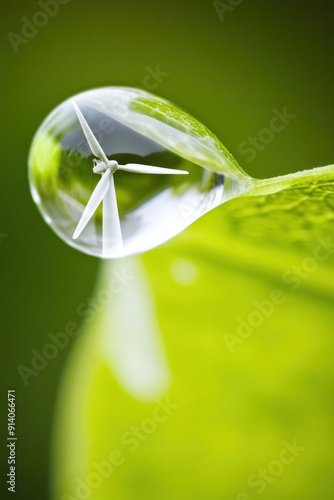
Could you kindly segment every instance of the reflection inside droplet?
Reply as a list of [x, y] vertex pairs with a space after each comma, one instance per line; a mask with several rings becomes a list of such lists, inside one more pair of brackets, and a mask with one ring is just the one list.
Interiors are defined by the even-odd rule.
[[208, 139], [205, 143], [193, 125], [188, 126], [186, 114], [177, 110], [183, 120], [173, 119], [173, 106], [145, 92], [134, 89], [111, 87], [86, 92], [75, 97], [75, 101], [92, 132], [108, 159], [116, 162], [120, 165], [137, 164], [187, 171], [189, 175], [155, 175], [117, 170], [113, 173], [122, 242], [121, 252], [114, 244], [103, 250], [107, 224], [114, 224], [114, 220], [103, 221], [103, 202], [99, 205], [77, 239], [72, 239], [79, 221], [101, 177], [101, 173], [94, 173], [92, 168], [97, 166], [97, 160], [81, 126], [71, 100], [66, 101], [56, 108], [45, 120], [36, 134], [32, 146], [29, 159], [29, 175], [32, 195], [45, 220], [62, 239], [79, 250], [95, 256], [111, 258], [143, 252], [160, 244], [177, 234], [208, 211], [214, 208], [247, 186], [247, 178], [234, 179], [224, 176], [223, 171], [231, 160]]

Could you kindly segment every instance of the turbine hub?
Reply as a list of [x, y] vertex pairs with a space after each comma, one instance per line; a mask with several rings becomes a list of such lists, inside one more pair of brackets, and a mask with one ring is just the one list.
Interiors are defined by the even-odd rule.
[[109, 169], [114, 173], [118, 168], [118, 162], [114, 160], [109, 160], [106, 166], [105, 167], [106, 170]]
[[93, 160], [94, 164], [93, 171], [95, 173], [99, 173], [101, 174], [106, 171], [110, 169], [113, 174], [118, 168], [118, 162], [114, 160], [109, 160], [108, 163], [102, 162], [104, 161]]

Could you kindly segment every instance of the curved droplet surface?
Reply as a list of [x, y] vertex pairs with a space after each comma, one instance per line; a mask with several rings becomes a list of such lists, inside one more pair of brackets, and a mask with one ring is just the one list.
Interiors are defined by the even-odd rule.
[[[216, 137], [198, 121], [168, 101], [142, 90], [122, 87], [108, 87], [84, 92], [60, 104], [44, 121], [34, 137], [29, 157], [29, 178], [32, 195], [46, 222], [68, 244], [88, 254], [105, 258], [120, 257], [146, 251], [159, 245], [180, 232], [197, 219], [230, 198], [250, 188], [251, 181]], [[110, 183], [107, 178], [97, 186], [102, 176], [110, 176]]]

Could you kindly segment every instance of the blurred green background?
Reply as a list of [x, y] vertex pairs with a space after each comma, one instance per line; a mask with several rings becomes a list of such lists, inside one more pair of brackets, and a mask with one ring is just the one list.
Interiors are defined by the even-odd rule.
[[[2, 142], [0, 247], [2, 267], [2, 330], [1, 395], [5, 403], [7, 389], [14, 386], [17, 397], [17, 492], [18, 498], [48, 498], [50, 481], [51, 437], [57, 393], [64, 366], [71, 349], [66, 349], [25, 386], [17, 370], [18, 364], [30, 365], [31, 349], [42, 349], [50, 332], [62, 331], [68, 321], [81, 322], [75, 308], [92, 293], [100, 262], [68, 247], [47, 228], [30, 197], [26, 171], [27, 156], [32, 137], [40, 123], [53, 108], [71, 95], [90, 88], [108, 85], [152, 86], [150, 90], [171, 99], [196, 116], [216, 134], [248, 173], [255, 177], [268, 177], [332, 163], [334, 158], [333, 69], [333, 8], [331, 2], [277, 1], [244, 0], [221, 20], [211, 1], [101, 1], [71, 0], [26, 43], [21, 43], [16, 54], [7, 33], [21, 34], [24, 16], [30, 20], [41, 8], [37, 2], [19, 0], [7, 4], [1, 18], [2, 42], [2, 115], [1, 130]], [[282, 111], [285, 106], [296, 118], [250, 161], [239, 147], [250, 136], [255, 136], [270, 123], [274, 108]], [[334, 493], [322, 482], [320, 499], [331, 499]], [[166, 74], [157, 80], [148, 77], [157, 66]], [[255, 289], [260, 286], [258, 277], [251, 277], [249, 287]], [[322, 313], [320, 304], [313, 317], [314, 325]], [[241, 292], [237, 288], [230, 296], [236, 300]], [[6, 429], [6, 416], [4, 412], [2, 432]], [[162, 260], [162, 275], [168, 263]], [[154, 261], [161, 254], [152, 252]], [[1, 472], [8, 473], [6, 463]], [[300, 302], [300, 315], [305, 306]]]

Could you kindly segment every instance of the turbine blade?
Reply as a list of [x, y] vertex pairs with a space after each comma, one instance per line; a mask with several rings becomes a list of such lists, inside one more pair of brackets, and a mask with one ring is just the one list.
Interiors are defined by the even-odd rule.
[[131, 163], [126, 165], [118, 165], [118, 169], [120, 170], [137, 173], [148, 174], [162, 174], [169, 175], [167, 174], [185, 175], [190, 172], [182, 170], [178, 170], [167, 168], [137, 164]]
[[77, 239], [91, 218], [102, 201], [108, 190], [110, 183], [111, 170], [110, 172], [109, 168], [102, 176], [92, 194], [80, 219], [72, 238]]
[[93, 154], [103, 162], [108, 163], [108, 159], [105, 154], [101, 146], [97, 140], [82, 113], [78, 106], [74, 100], [72, 100], [72, 103], [83, 131], [89, 146]]
[[116, 256], [121, 256], [123, 253], [123, 243], [119, 216], [114, 183], [114, 177], [112, 173], [110, 180], [109, 188], [103, 200], [103, 220], [102, 243], [102, 255], [104, 258], [108, 258]]

